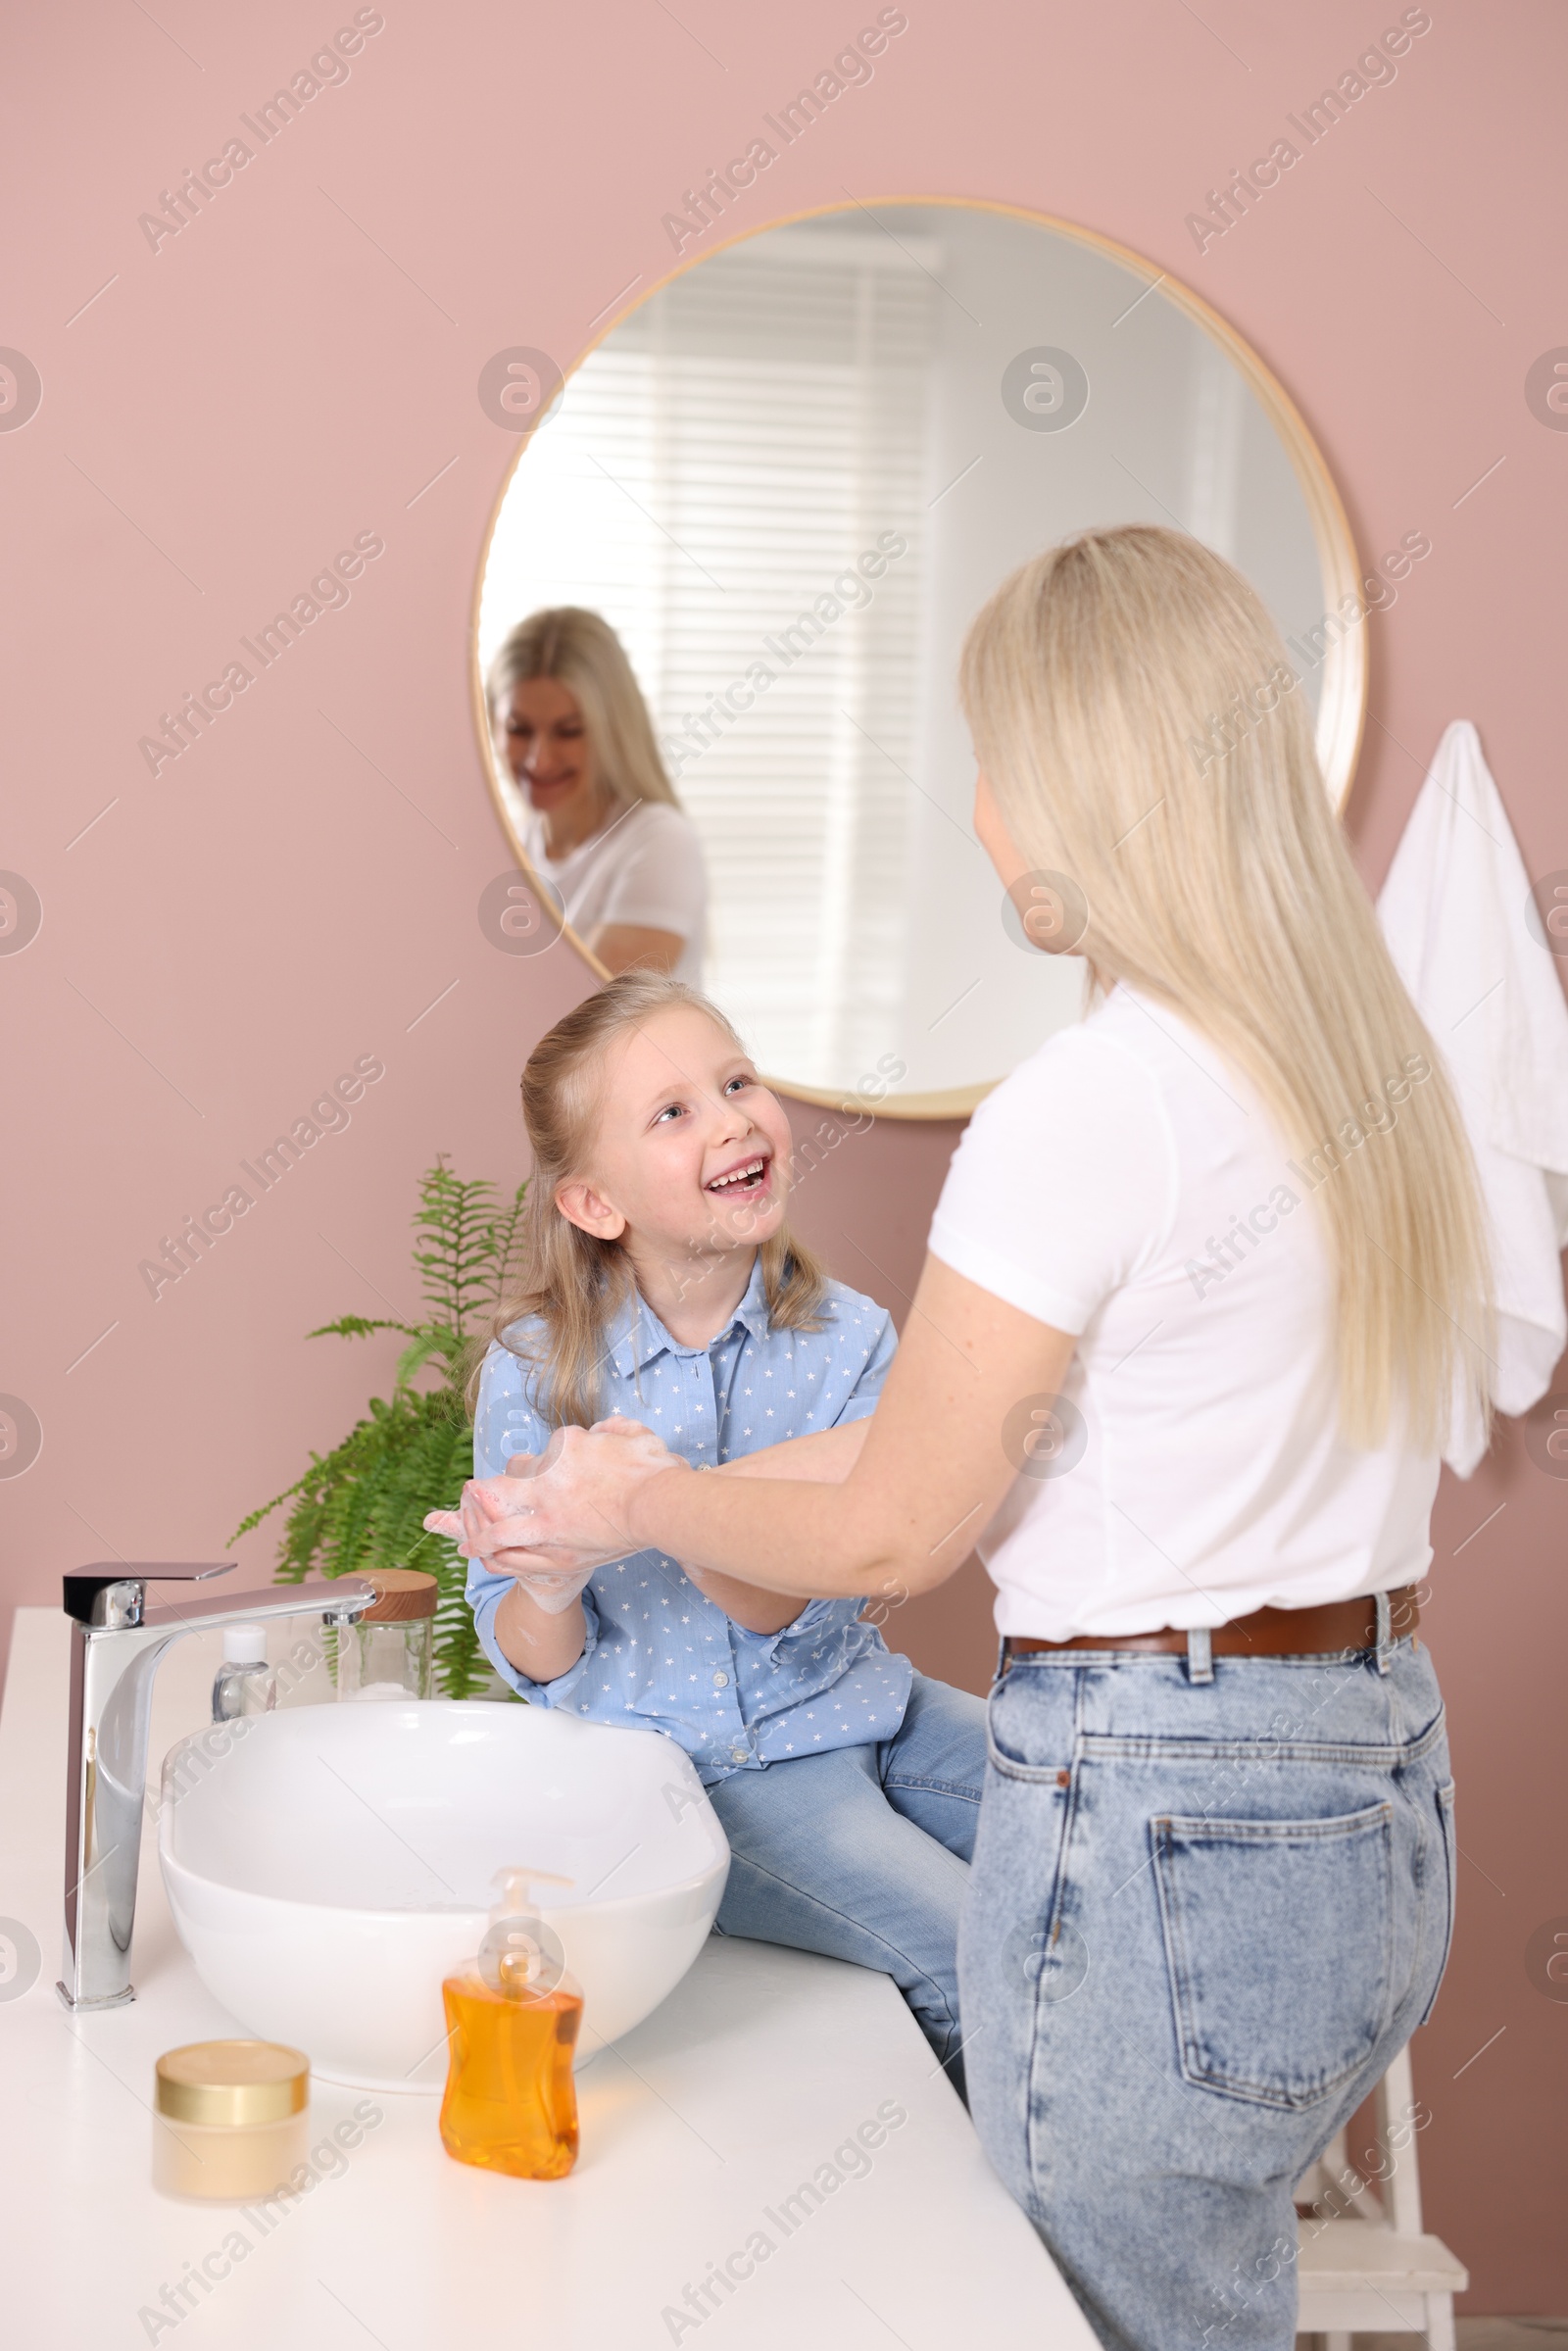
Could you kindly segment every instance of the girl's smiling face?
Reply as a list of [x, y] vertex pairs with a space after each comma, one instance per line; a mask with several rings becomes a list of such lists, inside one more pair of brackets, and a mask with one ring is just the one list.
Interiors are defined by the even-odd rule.
[[656, 1013], [617, 1042], [607, 1058], [590, 1163], [584, 1174], [557, 1188], [556, 1205], [571, 1222], [602, 1240], [622, 1242], [633, 1259], [710, 1258], [762, 1244], [784, 1222], [792, 1138], [785, 1111], [726, 1033], [695, 1006], [676, 1005]]

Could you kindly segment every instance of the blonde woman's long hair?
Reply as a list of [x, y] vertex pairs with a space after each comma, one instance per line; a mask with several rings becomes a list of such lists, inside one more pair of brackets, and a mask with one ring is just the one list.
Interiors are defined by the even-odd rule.
[[619, 637], [600, 613], [584, 608], [564, 607], [537, 611], [512, 629], [494, 658], [487, 678], [487, 694], [493, 728], [504, 722], [505, 707], [515, 685], [542, 678], [558, 681], [571, 692], [580, 707], [598, 779], [621, 802], [649, 801], [679, 807], [660, 753], [650, 713]]
[[[571, 1223], [555, 1203], [561, 1186], [588, 1174], [604, 1091], [606, 1059], [615, 1041], [660, 1011], [681, 1006], [699, 1010], [742, 1051], [741, 1039], [725, 1016], [696, 989], [665, 975], [635, 969], [615, 978], [557, 1022], [531, 1053], [520, 1080], [523, 1117], [534, 1159], [518, 1234], [519, 1287], [495, 1313], [491, 1334], [530, 1367], [533, 1402], [550, 1425], [590, 1425], [600, 1415], [608, 1326], [635, 1288], [629, 1262], [619, 1243], [600, 1240]], [[794, 1330], [820, 1329], [827, 1297], [824, 1271], [810, 1249], [782, 1228], [759, 1248], [765, 1297], [773, 1325]], [[511, 1327], [532, 1317], [539, 1329], [516, 1341]]]
[[[1455, 1411], [1490, 1412], [1493, 1310], [1485, 1224], [1467, 1138], [1438, 1052], [1399, 980], [1329, 803], [1315, 755], [1305, 696], [1258, 595], [1232, 565], [1184, 533], [1140, 525], [1085, 532], [1026, 564], [1003, 585], [973, 624], [962, 657], [961, 693], [979, 762], [1010, 837], [1031, 869], [1068, 876], [1088, 901], [1088, 926], [1079, 944], [1094, 969], [1170, 1006], [1252, 1081], [1290, 1155], [1319, 1209], [1335, 1274], [1341, 1428], [1352, 1444], [1377, 1445], [1402, 1412], [1401, 1442], [1440, 1450]], [[1404, 1083], [1418, 1059], [1432, 1074]]]

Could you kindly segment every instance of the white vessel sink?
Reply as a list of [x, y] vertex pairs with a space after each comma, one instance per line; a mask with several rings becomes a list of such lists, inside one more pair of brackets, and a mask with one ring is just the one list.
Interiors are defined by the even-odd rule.
[[585, 1996], [577, 2062], [640, 2023], [680, 1981], [704, 1944], [722, 1895], [730, 1855], [725, 1837], [686, 1755], [661, 1733], [591, 1726], [546, 1709], [479, 1700], [304, 1706], [193, 1735], [166, 1757], [159, 1829], [161, 1865], [176, 1929], [205, 1985], [253, 2034], [302, 2047], [324, 2079], [386, 2091], [440, 2090], [447, 2072], [441, 1980], [470, 1964], [488, 1921], [494, 1872], [513, 1863], [571, 1879], [571, 1888], [541, 1887], [534, 1906], [557, 1936]]

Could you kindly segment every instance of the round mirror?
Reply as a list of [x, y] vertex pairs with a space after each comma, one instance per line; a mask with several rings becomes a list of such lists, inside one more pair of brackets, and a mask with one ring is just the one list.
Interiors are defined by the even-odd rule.
[[[1365, 708], [1366, 649], [1355, 548], [1323, 460], [1288, 396], [1247, 345], [1187, 289], [1092, 232], [997, 207], [944, 203], [846, 207], [762, 230], [690, 261], [612, 324], [559, 390], [543, 357], [516, 399], [528, 429], [494, 517], [477, 587], [475, 699], [491, 786], [520, 862], [602, 970], [662, 942], [665, 964], [697, 976], [742, 1029], [763, 1072], [790, 1094], [906, 1116], [960, 1115], [1046, 1036], [1082, 1013], [1083, 966], [1027, 939], [972, 831], [973, 761], [955, 690], [966, 625], [1000, 582], [1023, 561], [1080, 527], [1147, 520], [1184, 528], [1239, 564], [1273, 612], [1312, 708], [1325, 781], [1338, 806], [1348, 792]], [[529, 616], [563, 608], [587, 671], [542, 658]], [[643, 858], [638, 886], [605, 883]]]

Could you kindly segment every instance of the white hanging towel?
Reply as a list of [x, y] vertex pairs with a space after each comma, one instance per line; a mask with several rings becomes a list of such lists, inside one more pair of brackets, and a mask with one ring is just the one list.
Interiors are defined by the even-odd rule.
[[[1446, 1060], [1467, 1125], [1489, 1218], [1497, 1302], [1496, 1403], [1502, 1414], [1519, 1415], [1545, 1394], [1568, 1336], [1560, 1257], [1568, 1237], [1568, 1014], [1554, 957], [1542, 944], [1530, 918], [1531, 882], [1473, 723], [1457, 719], [1446, 729], [1377, 902], [1378, 918], [1398, 972]], [[1444, 1456], [1459, 1476], [1469, 1477], [1486, 1448], [1475, 1425], [1454, 1429]]]

